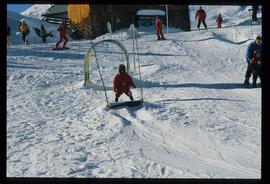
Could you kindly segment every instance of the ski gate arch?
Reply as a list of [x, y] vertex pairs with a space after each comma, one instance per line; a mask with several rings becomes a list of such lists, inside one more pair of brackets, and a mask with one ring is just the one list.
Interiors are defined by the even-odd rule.
[[[126, 69], [128, 74], [129, 74], [130, 66], [128, 53], [126, 49], [123, 45], [123, 44], [116, 40], [108, 39], [107, 40], [103, 40], [95, 43], [90, 42], [92, 43], [90, 48], [88, 50], [84, 58], [84, 86], [90, 87], [96, 90], [105, 91], [103, 90], [108, 91], [113, 89], [113, 87], [111, 86], [100, 85], [93, 83], [90, 79], [90, 60], [94, 55], [97, 64], [98, 66], [98, 62], [99, 62], [96, 55], [95, 48], [98, 45], [104, 43], [111, 43], [119, 47], [123, 52], [125, 56], [126, 60]], [[99, 66], [98, 67], [99, 69]]]

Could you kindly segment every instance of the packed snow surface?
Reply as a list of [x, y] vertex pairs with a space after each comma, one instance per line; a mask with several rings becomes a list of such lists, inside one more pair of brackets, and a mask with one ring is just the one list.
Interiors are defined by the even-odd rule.
[[[90, 41], [68, 42], [70, 50], [52, 51], [53, 43], [48, 44], [12, 45], [7, 48], [7, 177], [83, 177], [170, 178], [261, 178], [261, 88], [242, 89], [246, 66], [244, 58], [247, 46], [252, 40], [250, 26], [243, 25], [218, 29], [170, 33], [165, 41], [156, 41], [156, 35], [138, 30], [141, 36], [137, 39], [144, 99], [142, 108], [124, 108], [113, 110], [107, 110], [104, 92], [83, 87], [83, 63], [85, 54], [91, 45]], [[105, 84], [110, 85], [120, 63], [125, 63], [122, 52], [114, 45], [104, 44], [97, 47], [97, 56]], [[137, 88], [132, 90], [135, 100], [141, 97], [137, 62], [134, 70], [134, 52], [132, 39], [127, 39], [127, 29], [111, 34], [103, 35], [92, 41], [96, 42], [106, 39], [116, 39], [124, 45], [129, 54], [131, 73]], [[94, 57], [90, 61], [91, 70], [90, 79], [101, 85]], [[253, 25], [253, 35], [261, 33], [261, 25]], [[110, 103], [114, 100], [114, 92], [107, 91]], [[124, 94], [118, 101], [129, 100]]]

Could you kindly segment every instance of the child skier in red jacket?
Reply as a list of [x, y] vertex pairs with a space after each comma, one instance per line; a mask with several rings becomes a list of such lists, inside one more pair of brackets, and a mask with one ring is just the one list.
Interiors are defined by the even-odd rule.
[[221, 14], [219, 14], [216, 20], [217, 24], [217, 28], [221, 28], [221, 24], [223, 21], [222, 16], [221, 18]]
[[129, 96], [131, 101], [133, 101], [132, 91], [131, 93], [130, 88], [130, 86], [133, 86], [135, 89], [136, 87], [133, 82], [131, 77], [127, 74], [125, 69], [125, 65], [121, 64], [119, 66], [119, 73], [114, 77], [113, 84], [113, 89], [116, 94], [115, 95], [115, 102], [118, 102], [118, 98], [124, 93], [128, 96]]

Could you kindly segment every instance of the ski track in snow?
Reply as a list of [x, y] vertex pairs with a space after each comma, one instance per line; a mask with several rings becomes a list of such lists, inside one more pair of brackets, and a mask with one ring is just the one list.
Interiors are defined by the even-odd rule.
[[[126, 108], [115, 110], [105, 110], [106, 103], [103, 92], [83, 88], [83, 63], [84, 55], [89, 47], [90, 41], [83, 41], [79, 43], [69, 43], [71, 50], [55, 52], [51, 50], [52, 44], [41, 48], [39, 44], [26, 47], [21, 45], [11, 46], [7, 50], [7, 176], [52, 177], [121, 177], [208, 178], [260, 178], [261, 166], [261, 89], [242, 89], [241, 85], [243, 81], [246, 65], [243, 59], [246, 47], [249, 42], [250, 29], [247, 25], [216, 30], [171, 33], [165, 41], [155, 41], [155, 35], [144, 35], [138, 39], [139, 55], [141, 63], [144, 97], [145, 101], [142, 108]], [[115, 74], [118, 60], [112, 57], [110, 61], [105, 61], [100, 62], [105, 80], [109, 81]], [[129, 53], [131, 71], [133, 71], [132, 40], [123, 39], [123, 33], [119, 32], [113, 36], [122, 42]], [[140, 89], [132, 89], [135, 99], [140, 96]], [[253, 32], [261, 33], [261, 26], [253, 26]], [[138, 75], [133, 73], [134, 82], [139, 86]], [[114, 97], [113, 92], [108, 92], [109, 100], [113, 101]], [[98, 74], [94, 73], [92, 79], [98, 81]], [[121, 96], [120, 101], [128, 100], [127, 96]], [[115, 62], [114, 66], [107, 67], [109, 62]], [[109, 46], [105, 46], [100, 49], [108, 50]]]

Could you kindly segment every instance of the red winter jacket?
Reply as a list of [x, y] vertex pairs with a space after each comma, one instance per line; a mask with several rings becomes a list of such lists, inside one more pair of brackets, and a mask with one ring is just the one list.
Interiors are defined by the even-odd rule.
[[156, 18], [155, 23], [155, 28], [156, 32], [157, 30], [161, 30], [162, 28], [161, 21], [160, 20]]
[[218, 16], [216, 20], [217, 23], [220, 24], [224, 21], [223, 20], [221, 16]]
[[134, 84], [131, 77], [126, 73], [122, 74], [118, 74], [114, 77], [113, 84], [113, 90], [116, 92], [128, 92], [130, 90], [130, 86], [134, 86]]
[[195, 19], [196, 20], [198, 16], [198, 20], [204, 20], [206, 18], [206, 14], [204, 10], [202, 8], [201, 10], [199, 10], [196, 12]]

